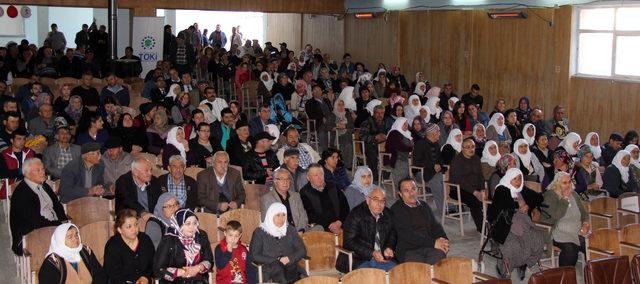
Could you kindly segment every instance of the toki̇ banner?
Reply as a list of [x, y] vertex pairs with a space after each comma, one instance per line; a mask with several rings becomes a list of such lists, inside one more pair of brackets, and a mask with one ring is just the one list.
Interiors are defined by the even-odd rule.
[[157, 61], [162, 59], [163, 47], [163, 39], [164, 33], [163, 29], [164, 25], [164, 19], [161, 17], [134, 17], [133, 22], [132, 47], [136, 56], [140, 57], [143, 71], [140, 75], [144, 76], [151, 70], [155, 69]]

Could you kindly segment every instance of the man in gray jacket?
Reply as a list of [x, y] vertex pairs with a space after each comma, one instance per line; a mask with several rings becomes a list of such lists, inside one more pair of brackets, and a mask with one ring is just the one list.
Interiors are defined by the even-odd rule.
[[43, 153], [43, 156], [46, 173], [50, 175], [52, 179], [56, 179], [60, 178], [62, 170], [70, 161], [79, 159], [81, 155], [81, 147], [70, 143], [71, 136], [69, 128], [66, 125], [61, 127], [57, 128], [55, 134], [56, 142], [45, 149]]
[[226, 151], [218, 151], [213, 156], [213, 166], [199, 172], [197, 176], [198, 198], [199, 205], [204, 207], [205, 212], [214, 213], [221, 213], [241, 207], [245, 200], [245, 193], [240, 171], [228, 167], [229, 163], [229, 157]]
[[103, 188], [104, 181], [103, 177], [104, 173], [104, 165], [101, 160], [100, 144], [93, 142], [81, 145], [81, 158], [73, 160], [64, 167], [62, 171], [59, 194], [61, 203], [66, 203], [79, 198], [90, 196], [102, 196], [108, 189], [112, 194], [115, 187]]
[[63, 33], [59, 31], [58, 30], [57, 24], [53, 23], [52, 25], [51, 23], [51, 30], [48, 34], [46, 40], [48, 40], [53, 50], [56, 57], [59, 57], [63, 55], [66, 47], [67, 42], [65, 37]]
[[120, 137], [114, 136], [110, 136], [107, 140], [105, 144], [106, 154], [102, 161], [104, 165], [104, 182], [107, 184], [115, 184], [116, 180], [122, 175], [128, 172], [130, 169], [131, 164], [133, 160], [133, 157], [122, 149], [122, 141]]

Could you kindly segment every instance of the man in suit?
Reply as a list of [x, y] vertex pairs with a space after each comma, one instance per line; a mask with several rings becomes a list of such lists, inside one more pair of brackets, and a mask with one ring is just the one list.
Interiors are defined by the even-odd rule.
[[63, 206], [59, 201], [51, 187], [45, 183], [46, 177], [43, 162], [37, 158], [32, 158], [25, 161], [22, 169], [25, 179], [16, 188], [11, 197], [10, 204], [10, 226], [12, 238], [12, 249], [16, 255], [22, 255], [22, 237], [32, 231], [36, 229], [48, 226], [56, 226], [61, 224], [61, 221], [67, 220]]
[[194, 211], [197, 206], [198, 201], [196, 180], [188, 176], [184, 175], [186, 168], [186, 159], [179, 155], [172, 155], [169, 159], [168, 173], [160, 176], [154, 180], [158, 183], [152, 187], [158, 188], [163, 192], [168, 192], [176, 196], [181, 208], [188, 208]]
[[131, 171], [123, 175], [117, 179], [115, 188], [115, 202], [116, 212], [122, 209], [134, 209], [143, 220], [145, 223], [152, 214], [158, 199], [162, 192], [159, 188], [155, 187], [158, 183], [152, 175], [152, 170], [153, 166], [151, 162], [141, 157], [133, 160], [131, 167]]
[[89, 196], [102, 196], [107, 191], [112, 192], [113, 188], [104, 188], [104, 165], [101, 160], [101, 155], [100, 151], [101, 147], [99, 143], [92, 142], [81, 145], [81, 158], [73, 160], [66, 165], [62, 170], [60, 184], [60, 201], [66, 203], [79, 198]]
[[43, 156], [46, 172], [53, 178], [57, 179], [61, 177], [62, 170], [69, 162], [80, 158], [81, 154], [81, 147], [78, 145], [70, 143], [71, 135], [70, 130], [67, 126], [63, 126], [56, 129], [55, 137], [57, 142], [49, 146], [44, 151]]
[[[299, 231], [304, 231], [309, 230], [313, 227], [308, 222], [308, 218], [299, 193], [290, 190], [290, 185], [293, 181], [290, 172], [283, 168], [277, 168], [274, 173], [274, 190], [272, 190], [262, 196], [260, 201], [261, 205], [262, 219], [264, 219], [268, 208], [274, 203], [279, 202], [285, 205], [287, 209], [287, 221]], [[322, 232], [323, 228], [318, 225], [313, 228]]]
[[232, 168], [228, 168], [229, 162], [229, 157], [227, 153], [223, 151], [218, 151], [213, 156], [213, 166], [202, 171], [197, 175], [198, 193], [198, 197], [199, 205], [204, 206], [205, 212], [220, 213], [239, 208], [245, 202], [245, 194], [240, 172]]

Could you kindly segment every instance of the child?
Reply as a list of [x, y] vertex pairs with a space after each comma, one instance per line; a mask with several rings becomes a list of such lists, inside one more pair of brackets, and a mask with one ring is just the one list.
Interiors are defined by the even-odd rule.
[[253, 279], [251, 271], [247, 270], [252, 268], [250, 259], [248, 259], [248, 250], [240, 241], [242, 234], [242, 229], [241, 224], [237, 221], [233, 220], [228, 222], [224, 231], [225, 238], [215, 247], [214, 256], [215, 254], [216, 274], [216, 283], [220, 284], [235, 283], [250, 283], [248, 279]]

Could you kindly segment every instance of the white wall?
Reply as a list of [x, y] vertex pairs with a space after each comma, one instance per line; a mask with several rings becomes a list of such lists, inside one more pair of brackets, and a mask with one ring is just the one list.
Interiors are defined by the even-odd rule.
[[[15, 42], [19, 44], [21, 40], [26, 38], [30, 43], [36, 42], [36, 44], [40, 45], [41, 41], [38, 41], [38, 17], [39, 19], [38, 11], [38, 7], [34, 6], [30, 6], [32, 10], [32, 15], [29, 19], [25, 19], [20, 16], [11, 20], [6, 14], [6, 7], [9, 5], [1, 5], [5, 12], [5, 14], [0, 19], [0, 24], [2, 20], [11, 21], [24, 20], [24, 31], [25, 35], [19, 36], [0, 36], [0, 45], [5, 47], [7, 43], [11, 41]], [[1, 23], [0, 26], [4, 26]]]

